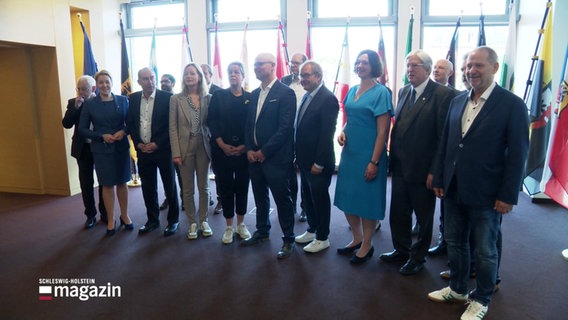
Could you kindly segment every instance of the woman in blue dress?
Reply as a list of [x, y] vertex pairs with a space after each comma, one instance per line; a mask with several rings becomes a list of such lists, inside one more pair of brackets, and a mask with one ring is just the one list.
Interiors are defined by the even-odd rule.
[[337, 249], [339, 254], [351, 256], [350, 262], [356, 264], [365, 262], [373, 255], [374, 251], [372, 240], [377, 221], [385, 217], [386, 197], [387, 167], [386, 145], [388, 138], [390, 119], [393, 114], [392, 99], [388, 89], [376, 81], [383, 71], [378, 54], [371, 50], [364, 50], [359, 54], [355, 63], [354, 70], [361, 79], [360, 84], [355, 86], [350, 89], [344, 101], [344, 106], [347, 117], [347, 121], [343, 131], [338, 138], [338, 143], [343, 147], [338, 172], [335, 194], [334, 205], [343, 211], [352, 230], [353, 240], [344, 247]]
[[91, 150], [93, 154], [97, 179], [102, 187], [104, 204], [108, 214], [107, 235], [113, 235], [115, 231], [114, 208], [115, 188], [121, 213], [119, 218], [121, 226], [128, 230], [133, 230], [133, 224], [127, 212], [128, 202], [128, 192], [126, 183], [131, 179], [129, 144], [125, 121], [128, 110], [128, 100], [125, 96], [115, 95], [111, 92], [112, 84], [112, 79], [108, 71], [102, 69], [94, 76], [99, 93], [93, 98], [86, 101], [80, 119], [79, 131], [81, 135], [91, 140]]

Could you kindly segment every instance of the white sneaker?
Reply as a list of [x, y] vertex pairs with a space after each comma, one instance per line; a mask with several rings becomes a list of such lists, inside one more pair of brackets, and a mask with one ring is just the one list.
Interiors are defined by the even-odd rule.
[[428, 298], [433, 301], [440, 302], [466, 302], [468, 297], [468, 294], [460, 294], [454, 291], [448, 286], [440, 290], [431, 292], [428, 294]]
[[468, 306], [466, 310], [461, 316], [460, 320], [478, 320], [483, 319], [483, 318], [486, 314], [489, 306], [485, 306], [478, 302], [474, 300], [470, 300], [467, 302]]
[[198, 235], [197, 229], [197, 225], [196, 223], [192, 223], [190, 226], [190, 229], [188, 231], [187, 238], [191, 240], [196, 239], [197, 239]]
[[202, 234], [204, 237], [208, 237], [213, 235], [213, 233], [208, 223], [209, 222], [204, 221], [203, 223], [202, 221], [201, 228]]
[[329, 247], [331, 245], [330, 244], [329, 240], [320, 240], [314, 239], [314, 240], [304, 247], [303, 250], [306, 252], [312, 253], [316, 253], [321, 251]]
[[316, 235], [315, 233], [311, 233], [307, 231], [302, 234], [302, 235], [295, 237], [295, 242], [299, 243], [300, 244], [305, 244], [311, 242], [316, 239]]
[[237, 225], [237, 232], [239, 235], [241, 239], [246, 239], [251, 238], [251, 234], [247, 228], [245, 224], [241, 224]]
[[232, 226], [227, 226], [222, 238], [222, 243], [225, 244], [229, 244], [233, 242], [234, 231], [233, 230]]

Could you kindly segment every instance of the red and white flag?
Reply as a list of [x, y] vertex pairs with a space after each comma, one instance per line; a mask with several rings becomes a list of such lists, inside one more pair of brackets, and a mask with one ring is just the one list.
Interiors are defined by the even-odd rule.
[[276, 67], [276, 77], [279, 79], [289, 74], [288, 69], [288, 63], [286, 60], [285, 47], [286, 45], [283, 39], [283, 26], [280, 21], [277, 31], [278, 38], [277, 39], [277, 44]]
[[219, 46], [218, 41], [218, 25], [216, 21], [215, 26], [215, 39], [214, 43], [215, 45], [214, 52], [214, 56], [212, 70], [213, 76], [212, 74], [211, 82], [216, 85], [220, 87], [223, 87], [222, 82], [222, 71]]
[[244, 83], [243, 83], [245, 91], [249, 91], [249, 73], [248, 52], [248, 48], [246, 38], [248, 27], [248, 21], [245, 25], [243, 38], [240, 57], [240, 61], [242, 62], [244, 69], [245, 74], [244, 75]]
[[342, 47], [342, 53], [341, 57], [336, 78], [335, 87], [334, 93], [339, 101], [341, 116], [342, 114], [342, 124], [344, 125], [347, 120], [344, 107], [344, 101], [349, 89], [350, 85], [350, 77], [352, 68], [351, 67], [349, 55], [348, 28], [346, 27], [344, 39]]

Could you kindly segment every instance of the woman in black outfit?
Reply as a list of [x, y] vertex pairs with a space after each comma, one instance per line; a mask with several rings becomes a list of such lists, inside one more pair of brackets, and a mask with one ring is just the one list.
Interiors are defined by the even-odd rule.
[[210, 103], [208, 121], [211, 134], [212, 165], [216, 168], [216, 182], [219, 186], [220, 198], [223, 209], [223, 214], [226, 220], [227, 226], [222, 239], [223, 244], [232, 244], [234, 234], [233, 221], [236, 212], [237, 218], [237, 227], [236, 231], [243, 240], [252, 236], [243, 222], [247, 207], [247, 202], [249, 183], [248, 163], [245, 152], [244, 137], [245, 126], [250, 103], [250, 93], [241, 88], [244, 77], [244, 68], [241, 62], [234, 62], [228, 65], [230, 88], [216, 91], [213, 95]]

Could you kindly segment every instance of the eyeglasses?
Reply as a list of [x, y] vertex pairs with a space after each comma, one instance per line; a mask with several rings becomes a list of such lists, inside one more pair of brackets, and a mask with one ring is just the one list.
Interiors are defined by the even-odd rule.
[[314, 74], [312, 73], [302, 73], [301, 75], [300, 73], [300, 78], [308, 78], [312, 76]]
[[298, 66], [302, 64], [302, 62], [298, 62], [292, 61], [288, 64]]
[[254, 65], [254, 67], [260, 67], [264, 65], [264, 64], [271, 63], [272, 65], [272, 62], [268, 61], [258, 61], [260, 62], [255, 62]]
[[407, 64], [406, 67], [408, 69], [415, 69], [419, 67], [423, 67], [425, 65], [423, 64]]

